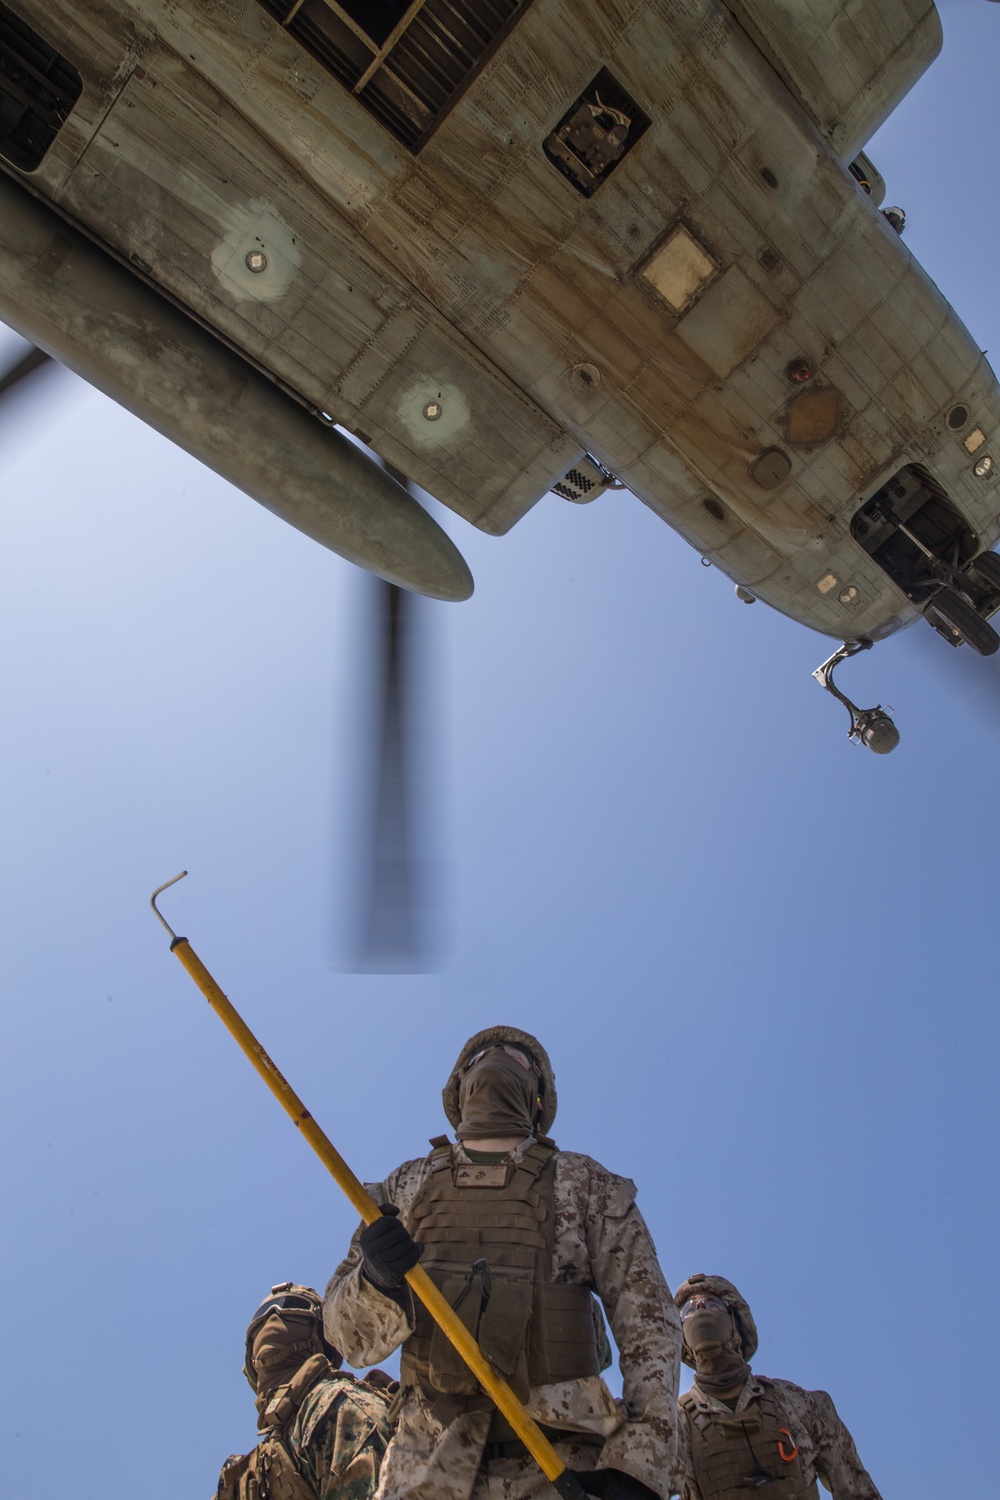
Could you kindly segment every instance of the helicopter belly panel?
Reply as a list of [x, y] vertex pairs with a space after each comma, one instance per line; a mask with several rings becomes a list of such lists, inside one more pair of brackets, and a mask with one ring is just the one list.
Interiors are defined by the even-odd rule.
[[848, 161], [854, 157], [937, 56], [943, 43], [940, 22], [931, 0], [880, 0], [876, 6], [867, 0], [794, 0], [726, 0], [729, 6], [832, 145]]
[[59, 203], [309, 404], [351, 428], [432, 494], [489, 531], [505, 531], [581, 455], [581, 446], [476, 349], [315, 191], [202, 77], [174, 54], [159, 48], [146, 53], [87, 147], [59, 195]]
[[[790, 0], [696, 0], [670, 7], [648, 0], [610, 9], [602, 0], [535, 0], [419, 146], [410, 150], [355, 99], [322, 55], [255, 3], [119, 0], [162, 43], [130, 48], [148, 79], [118, 67], [115, 102], [60, 200], [245, 353], [318, 409], [331, 412], [476, 525], [496, 532], [511, 524], [586, 448], [703, 554], [776, 607], [829, 634], [874, 632], [905, 617], [909, 602], [849, 534], [852, 514], [901, 465], [917, 460], [934, 473], [987, 546], [997, 537], [996, 506], [944, 418], [966, 399], [992, 445], [1000, 424], [997, 387], [970, 336], [843, 164], [844, 145], [901, 95], [934, 54], [938, 32], [930, 0], [793, 5]], [[599, 80], [641, 132], [601, 180], [581, 174], [559, 123], [586, 117]], [[257, 250], [268, 260], [257, 272], [246, 261]], [[788, 372], [806, 365], [806, 386]]]
[[780, 320], [780, 313], [739, 266], [733, 266], [703, 294], [695, 307], [681, 319], [676, 329], [677, 337], [702, 358], [717, 378], [724, 379], [764, 340]]

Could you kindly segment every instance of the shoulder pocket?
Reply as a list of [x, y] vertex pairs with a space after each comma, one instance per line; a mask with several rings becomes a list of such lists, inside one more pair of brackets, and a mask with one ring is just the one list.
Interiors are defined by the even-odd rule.
[[630, 1179], [612, 1174], [608, 1183], [605, 1194], [605, 1213], [607, 1217], [615, 1219], [624, 1217], [634, 1202], [636, 1195], [636, 1184]]

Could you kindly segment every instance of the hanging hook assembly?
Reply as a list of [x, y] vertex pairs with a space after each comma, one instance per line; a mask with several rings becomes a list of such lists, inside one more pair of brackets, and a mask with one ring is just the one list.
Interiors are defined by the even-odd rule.
[[811, 674], [815, 680], [846, 707], [851, 717], [851, 724], [848, 735], [853, 744], [863, 744], [875, 753], [881, 755], [889, 753], [898, 745], [900, 738], [899, 732], [891, 717], [892, 709], [878, 705], [868, 709], [859, 709], [835, 684], [833, 678], [834, 669], [847, 659], [872, 647], [873, 643], [870, 639], [864, 638], [845, 643]]

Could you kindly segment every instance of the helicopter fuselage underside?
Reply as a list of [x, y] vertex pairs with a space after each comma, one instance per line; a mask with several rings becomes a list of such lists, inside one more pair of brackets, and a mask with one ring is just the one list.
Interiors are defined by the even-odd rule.
[[[258, 2], [15, 0], [16, 10], [80, 71], [84, 91], [41, 162], [24, 180], [55, 207], [308, 407], [329, 414], [468, 521], [499, 535], [589, 451], [699, 551], [756, 597], [827, 635], [880, 638], [916, 616], [916, 604], [851, 534], [851, 517], [904, 464], [929, 472], [985, 550], [1000, 536], [995, 471], [977, 477], [967, 437], [982, 432], [984, 453], [1000, 445], [1000, 388], [972, 337], [848, 169], [860, 146], [937, 53], [937, 16], [891, 0], [879, 8], [885, 54], [849, 64], [870, 67], [867, 90], [848, 77], [844, 101], [830, 95], [832, 72], [780, 0], [675, 6], [548, 0], [525, 4], [459, 98], [416, 142], [404, 143]], [[589, 87], [601, 76], [636, 135], [617, 158], [606, 149], [595, 180], [574, 168]], [[830, 4], [842, 21], [859, 7]]]

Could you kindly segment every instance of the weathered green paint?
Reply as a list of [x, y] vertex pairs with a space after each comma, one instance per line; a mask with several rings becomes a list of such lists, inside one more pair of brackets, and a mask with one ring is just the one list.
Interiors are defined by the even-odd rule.
[[[585, 450], [594, 454], [709, 560], [771, 605], [831, 636], [881, 635], [914, 617], [915, 607], [850, 536], [850, 516], [904, 463], [925, 464], [989, 548], [1000, 534], [994, 481], [982, 482], [945, 413], [962, 401], [994, 447], [1000, 435], [1000, 390], [974, 339], [848, 171], [846, 163], [934, 57], [941, 35], [930, 0], [812, 0], [808, 8], [788, 0], [534, 0], [418, 156], [410, 154], [254, 0], [102, 0], [17, 0], [18, 9], [64, 50], [85, 77], [84, 95], [37, 173], [33, 186], [306, 403], [327, 411], [463, 517], [491, 533], [507, 530]], [[600, 69], [608, 68], [652, 120], [647, 132], [588, 200], [547, 162], [541, 143]], [[642, 272], [681, 225], [715, 268], [679, 313]], [[800, 361], [837, 394], [835, 427], [822, 441], [792, 443], [790, 364]], [[267, 271], [253, 277], [242, 259], [255, 246], [269, 255]], [[771, 448], [788, 454], [787, 477], [774, 464], [755, 461]]]

